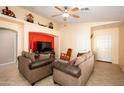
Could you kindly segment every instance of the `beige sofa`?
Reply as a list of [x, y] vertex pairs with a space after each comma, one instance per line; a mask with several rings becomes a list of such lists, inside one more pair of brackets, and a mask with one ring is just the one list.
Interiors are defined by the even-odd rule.
[[72, 64], [69, 63], [69, 64], [59, 62], [55, 62], [51, 65], [53, 65], [53, 78], [54, 82], [59, 84], [62, 85], [68, 85], [72, 86], [75, 85], [73, 86], [81, 85], [85, 85], [87, 82], [94, 68], [94, 56], [91, 52], [86, 54], [85, 54], [78, 57], [77, 56], [76, 63], [72, 65]]
[[19, 56], [18, 59], [18, 68], [20, 73], [28, 80], [30, 84], [34, 85], [35, 83], [36, 82], [41, 79], [46, 77], [51, 74], [52, 74], [52, 69], [51, 64], [54, 60], [54, 58], [49, 57], [48, 59], [46, 56], [46, 59], [44, 55], [44, 58], [43, 56], [41, 60], [35, 60], [34, 58], [34, 54], [31, 54], [27, 52], [22, 52], [22, 56]]

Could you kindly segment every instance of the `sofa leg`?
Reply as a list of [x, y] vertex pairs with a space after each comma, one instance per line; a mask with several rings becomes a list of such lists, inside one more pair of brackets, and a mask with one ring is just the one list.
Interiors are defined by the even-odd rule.
[[30, 84], [33, 86], [36, 84], [34, 83]]

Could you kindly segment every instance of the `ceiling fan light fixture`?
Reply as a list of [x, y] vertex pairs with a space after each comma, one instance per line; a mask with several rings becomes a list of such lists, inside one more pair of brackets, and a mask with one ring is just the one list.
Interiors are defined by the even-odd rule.
[[68, 18], [69, 16], [69, 14], [67, 13], [63, 13], [62, 16]]
[[79, 8], [78, 7], [74, 7], [74, 6], [70, 8], [70, 7], [65, 6], [62, 8], [56, 6], [54, 7], [62, 13], [60, 14], [58, 14], [51, 16], [54, 17], [61, 15], [63, 18], [65, 22], [68, 18], [69, 17], [71, 17], [79, 19], [81, 17], [77, 15], [76, 15], [79, 10]]

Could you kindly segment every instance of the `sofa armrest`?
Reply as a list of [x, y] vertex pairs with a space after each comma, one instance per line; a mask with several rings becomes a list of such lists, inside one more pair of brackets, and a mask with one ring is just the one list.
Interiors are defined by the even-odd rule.
[[21, 73], [24, 74], [28, 72], [30, 72], [29, 69], [29, 65], [31, 64], [31, 60], [22, 56], [19, 56], [18, 59], [18, 68]]
[[81, 72], [80, 68], [77, 67], [69, 64], [64, 63], [57, 61], [59, 62], [56, 62], [52, 63], [53, 69], [55, 68], [56, 69], [61, 71], [70, 75], [78, 78], [79, 76], [80, 78]]
[[48, 58], [48, 59], [35, 62], [32, 62], [29, 66], [30, 69], [34, 69], [37, 68], [50, 64], [54, 61], [54, 58]]
[[31, 63], [31, 60], [22, 56], [19, 56], [18, 59], [18, 63], [19, 65], [28, 66], [29, 68], [29, 64]]

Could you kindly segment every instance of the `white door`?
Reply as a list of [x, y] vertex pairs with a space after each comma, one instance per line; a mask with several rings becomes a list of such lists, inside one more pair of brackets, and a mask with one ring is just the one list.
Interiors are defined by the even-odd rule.
[[8, 64], [16, 61], [16, 33], [13, 31], [6, 29], [0, 28], [0, 65], [4, 64]]
[[114, 46], [113, 41], [114, 40], [113, 37], [114, 36], [113, 31], [109, 30], [111, 31], [107, 30], [96, 30], [98, 31], [94, 31], [94, 45], [96, 57], [96, 60], [104, 61], [109, 62], [113, 62], [113, 53], [112, 55], [113, 51], [113, 44]]

